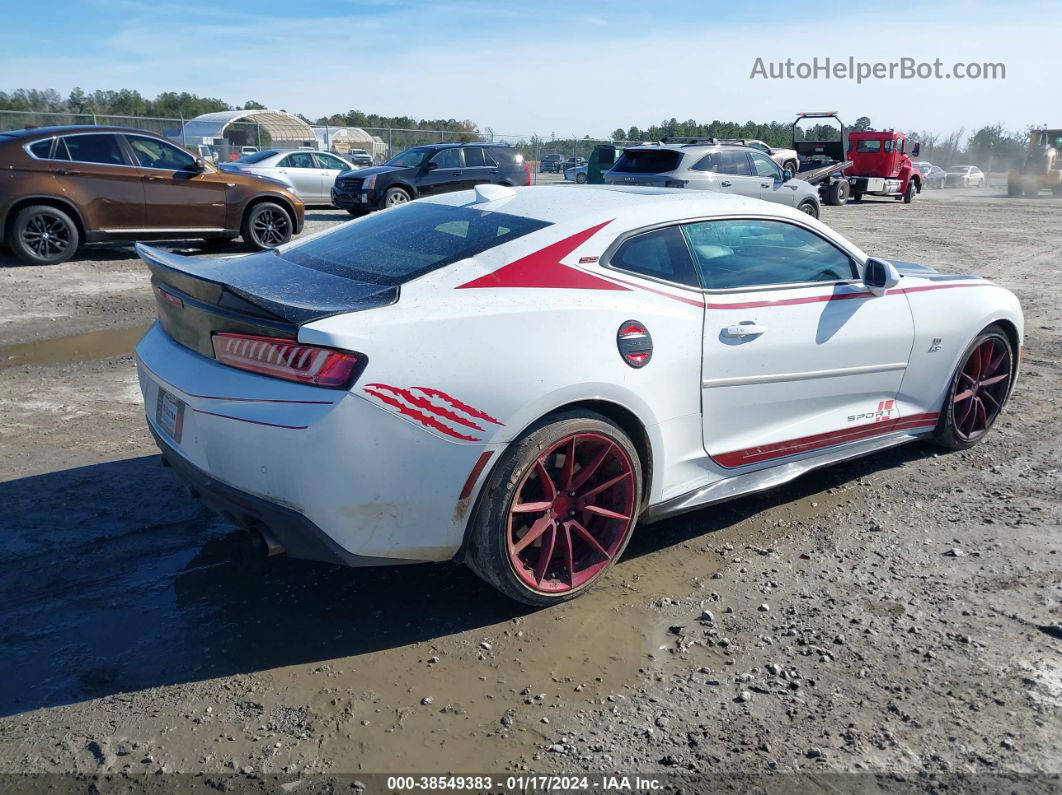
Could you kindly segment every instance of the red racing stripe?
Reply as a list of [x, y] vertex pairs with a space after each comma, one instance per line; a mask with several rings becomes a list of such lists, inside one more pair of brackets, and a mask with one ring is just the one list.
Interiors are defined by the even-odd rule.
[[433, 416], [428, 415], [403, 403], [391, 396], [364, 386], [363, 390], [368, 394], [378, 399], [382, 402], [397, 409], [400, 414], [407, 416], [428, 427], [457, 439], [473, 442], [480, 441], [478, 438], [459, 433], [445, 425]]
[[909, 430], [922, 427], [932, 427], [938, 421], [939, 413], [924, 413], [837, 430], [755, 447], [712, 455], [713, 460], [722, 466], [729, 468], [738, 467], [785, 457], [861, 439], [889, 433], [900, 430]]

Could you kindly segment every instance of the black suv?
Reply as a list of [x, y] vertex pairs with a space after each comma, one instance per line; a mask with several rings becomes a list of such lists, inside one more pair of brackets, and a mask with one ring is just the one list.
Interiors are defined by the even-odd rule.
[[476, 143], [434, 144], [411, 148], [394, 157], [382, 166], [366, 168], [339, 173], [331, 190], [332, 204], [355, 215], [404, 203], [413, 199], [434, 194], [470, 189], [478, 184], [491, 183], [509, 186], [528, 186], [531, 181], [530, 169], [516, 149], [505, 145]]

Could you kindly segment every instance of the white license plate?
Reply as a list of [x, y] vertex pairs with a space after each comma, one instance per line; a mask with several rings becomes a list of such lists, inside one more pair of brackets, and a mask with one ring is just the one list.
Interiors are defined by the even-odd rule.
[[183, 425], [185, 403], [159, 387], [156, 408], [156, 422], [163, 431], [176, 442], [180, 444]]

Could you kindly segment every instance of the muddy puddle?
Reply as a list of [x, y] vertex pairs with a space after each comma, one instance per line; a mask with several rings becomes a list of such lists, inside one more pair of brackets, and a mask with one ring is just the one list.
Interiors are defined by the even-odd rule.
[[137, 343], [151, 325], [143, 324], [133, 327], [101, 330], [0, 347], [0, 369], [22, 365], [48, 365], [63, 364], [107, 358], [132, 353]]

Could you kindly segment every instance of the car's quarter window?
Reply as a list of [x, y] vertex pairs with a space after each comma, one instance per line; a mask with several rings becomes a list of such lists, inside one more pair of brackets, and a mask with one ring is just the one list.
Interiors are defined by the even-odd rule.
[[324, 153], [314, 153], [319, 163], [321, 168], [332, 170], [348, 170], [349, 166], [337, 157]]
[[767, 157], [757, 152], [753, 152], [748, 155], [751, 157], [756, 176], [779, 180], [782, 178], [782, 172], [779, 166]]
[[333, 231], [291, 245], [279, 251], [280, 257], [305, 267], [358, 281], [389, 286], [399, 285], [426, 273], [506, 243], [550, 225], [544, 221], [502, 213], [427, 203], [417, 203], [392, 208], [385, 212], [375, 213], [356, 222], [335, 227]]
[[99, 133], [101, 134], [84, 134], [65, 136], [59, 140], [65, 145], [68, 158], [61, 158], [57, 155], [56, 159], [67, 159], [79, 162], [104, 164], [109, 165], [129, 165], [123, 154], [116, 134]]
[[156, 139], [137, 136], [127, 136], [128, 141], [140, 166], [147, 168], [178, 171], [180, 170], [195, 171], [195, 158], [190, 154], [170, 144]]
[[608, 260], [609, 266], [623, 271], [692, 287], [699, 287], [699, 281], [694, 264], [679, 227], [669, 226], [636, 235], [625, 240]]
[[316, 167], [312, 154], [308, 152], [297, 152], [289, 155], [282, 160], [278, 165], [282, 168], [306, 168], [311, 169]]
[[51, 152], [51, 148], [54, 140], [52, 137], [35, 142], [29, 146], [29, 150], [34, 157], [41, 159], [49, 159]]
[[697, 222], [685, 225], [683, 230], [699, 269], [706, 289], [752, 288], [769, 285], [848, 281], [858, 277], [855, 265], [847, 254], [825, 239], [802, 227], [780, 221], [744, 219]]
[[437, 168], [442, 169], [461, 168], [461, 157], [460, 148], [455, 147], [442, 150], [432, 157], [431, 162], [435, 164]]
[[493, 164], [487, 162], [483, 147], [469, 147], [464, 149], [464, 158], [466, 167], [485, 167]]

